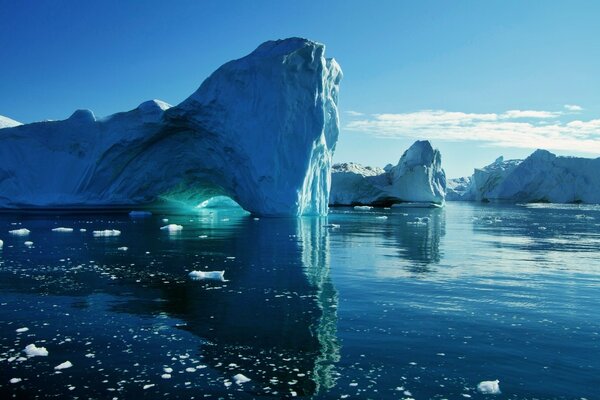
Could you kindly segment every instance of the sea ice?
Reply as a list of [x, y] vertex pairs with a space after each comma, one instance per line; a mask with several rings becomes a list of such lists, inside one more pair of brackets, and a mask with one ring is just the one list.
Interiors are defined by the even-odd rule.
[[23, 327], [21, 328], [16, 329], [16, 332], [19, 333], [27, 332], [30, 329], [26, 327]]
[[373, 208], [372, 206], [355, 206], [354, 209], [357, 210], [369, 210]]
[[239, 385], [251, 381], [251, 379], [240, 373], [233, 376], [233, 378], [234, 382]]
[[105, 237], [118, 236], [122, 233], [121, 232], [120, 230], [110, 229], [105, 230], [93, 231], [93, 236], [98, 237]]
[[3, 242], [4, 241], [0, 240], [0, 248], [4, 247], [3, 246]]
[[123, 251], [127, 251], [128, 249], [128, 247], [124, 246], [120, 247], [118, 247], [118, 250]]
[[54, 367], [55, 370], [60, 370], [70, 368], [74, 365], [69, 361], [66, 361]]
[[183, 228], [183, 226], [182, 225], [174, 224], [170, 224], [159, 228], [162, 230], [166, 230], [170, 232], [177, 232], [182, 230]]
[[28, 247], [32, 247], [34, 243], [31, 241], [26, 241], [25, 240], [24, 245]]
[[28, 344], [23, 351], [25, 352], [28, 357], [43, 356], [48, 356], [48, 352], [46, 348], [44, 347], [38, 347], [34, 344]]
[[10, 230], [9, 232], [10, 234], [18, 236], [25, 236], [30, 234], [30, 230], [29, 230], [25, 228], [20, 228], [22, 229]]
[[53, 228], [52, 231], [55, 232], [68, 233], [73, 232], [73, 228], [61, 227], [57, 227], [59, 228]]
[[15, 384], [20, 382], [23, 380], [20, 378], [13, 378], [9, 381], [11, 384]]
[[499, 380], [496, 380], [492, 381], [484, 381], [480, 382], [477, 386], [477, 389], [480, 393], [485, 394], [497, 394], [501, 393], [500, 391], [499, 384]]
[[192, 271], [187, 275], [193, 280], [216, 280], [225, 281], [224, 276], [224, 270], [222, 271]]

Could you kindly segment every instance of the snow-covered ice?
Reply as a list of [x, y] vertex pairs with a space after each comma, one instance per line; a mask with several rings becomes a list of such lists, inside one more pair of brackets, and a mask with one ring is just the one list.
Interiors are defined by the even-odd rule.
[[25, 327], [20, 328], [16, 329], [17, 334], [18, 333], [21, 333], [29, 331], [29, 328]]
[[226, 271], [192, 271], [187, 275], [193, 280], [217, 280], [224, 281], [224, 272]]
[[10, 234], [18, 236], [25, 236], [30, 234], [30, 230], [29, 230], [25, 228], [19, 228], [21, 229], [11, 230], [9, 232]]
[[396, 166], [388, 165], [384, 168], [372, 167], [367, 167], [354, 163], [337, 164], [333, 166], [332, 173], [330, 205], [360, 205], [354, 209], [366, 209], [365, 206], [385, 206], [396, 203], [424, 203], [443, 206], [446, 192], [446, 177], [441, 165], [441, 155], [439, 150], [432, 148], [430, 141], [416, 141], [402, 156]]
[[24, 245], [28, 247], [32, 247], [34, 243], [32, 242], [34, 241], [26, 241], [25, 240]]
[[11, 378], [9, 382], [12, 384], [15, 384], [20, 382], [23, 380], [20, 378]]
[[55, 370], [60, 370], [70, 368], [74, 365], [69, 361], [66, 361], [54, 367]]
[[498, 394], [500, 393], [499, 380], [496, 380], [492, 381], [483, 381], [481, 382], [477, 385], [477, 389], [480, 393], [485, 394]]
[[19, 122], [10, 118], [0, 115], [0, 129], [13, 127], [22, 125], [23, 124]]
[[239, 385], [251, 381], [251, 379], [240, 373], [239, 373], [234, 376], [233, 377], [234, 382]]
[[73, 232], [73, 228], [63, 227], [57, 227], [52, 229], [53, 232], [68, 233]]
[[177, 232], [183, 230], [183, 226], [182, 225], [174, 224], [170, 224], [159, 228], [162, 230], [166, 230], [170, 232]]
[[121, 232], [120, 230], [110, 229], [105, 230], [93, 231], [93, 236], [98, 237], [105, 237], [118, 236], [122, 233]]
[[43, 356], [48, 356], [49, 353], [45, 347], [38, 347], [34, 344], [30, 344], [26, 346], [24, 350], [23, 350], [28, 357]]
[[[325, 45], [301, 38], [265, 42], [249, 55], [226, 63], [209, 76], [192, 95], [174, 107], [158, 100], [145, 101], [136, 108], [99, 119], [89, 110], [77, 110], [68, 119], [20, 125], [3, 118], [0, 140], [0, 170], [4, 179], [0, 179], [0, 208], [82, 208], [149, 205], [160, 199], [181, 201], [195, 205], [215, 196], [228, 196], [249, 212], [265, 215], [305, 215], [326, 214], [328, 205], [332, 157], [339, 134], [338, 95], [342, 72], [335, 60], [325, 58]], [[22, 168], [33, 164], [37, 168]]]

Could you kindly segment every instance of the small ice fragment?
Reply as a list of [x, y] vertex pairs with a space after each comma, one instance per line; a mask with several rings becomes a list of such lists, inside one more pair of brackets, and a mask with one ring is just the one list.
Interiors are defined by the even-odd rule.
[[4, 241], [0, 240], [0, 248], [4, 247], [3, 246], [3, 242]]
[[388, 217], [386, 216], [377, 216], [376, 219], [386, 220]]
[[54, 367], [55, 370], [60, 370], [70, 368], [74, 365], [69, 361], [66, 361]]
[[144, 391], [145, 390], [155, 386], [155, 384], [147, 384], [143, 386]]
[[119, 236], [121, 233], [121, 231], [113, 229], [106, 229], [108, 230], [93, 231], [93, 236], [98, 237], [104, 237]]
[[161, 376], [162, 379], [170, 379], [171, 377], [171, 375], [167, 373], [163, 374]]
[[95, 354], [93, 353], [88, 353], [84, 356], [87, 358], [95, 358]]
[[367, 206], [366, 205], [362, 206], [354, 206], [354, 209], [357, 210], [370, 210], [374, 207], [370, 206]]
[[73, 232], [73, 228], [63, 227], [56, 227], [58, 228], [53, 228], [52, 231], [55, 232], [64, 233], [68, 233]]
[[84, 228], [82, 228], [78, 231], [82, 232], [86, 232], [88, 230]]
[[499, 381], [500, 380], [496, 380], [492, 381], [483, 381], [481, 382], [477, 385], [477, 389], [480, 393], [485, 394], [500, 394]]
[[233, 378], [234, 382], [239, 385], [251, 381], [251, 379], [247, 377], [240, 373], [233, 376]]
[[159, 228], [162, 230], [166, 230], [170, 232], [177, 232], [182, 230], [184, 226], [175, 224], [170, 224]]
[[198, 238], [204, 239], [208, 237], [207, 235], [199, 235]]
[[173, 369], [169, 367], [164, 367], [163, 370], [165, 373], [169, 373], [169, 374], [173, 372]]
[[18, 236], [24, 236], [29, 235], [30, 232], [31, 231], [25, 228], [20, 228], [22, 229], [10, 230], [9, 232], [10, 234]]
[[187, 372], [191, 372], [189, 373], [196, 372], [196, 369], [192, 367], [189, 367], [184, 370]]
[[163, 222], [165, 223], [169, 221], [169, 219], [167, 218], [163, 218], [162, 221]]
[[21, 328], [16, 329], [16, 332], [19, 333], [27, 332], [30, 329], [26, 327], [23, 327]]
[[28, 247], [32, 247], [34, 243], [31, 241], [26, 241], [25, 240], [24, 245]]
[[20, 382], [23, 380], [20, 378], [13, 378], [9, 381], [11, 384], [15, 384]]
[[148, 211], [134, 211], [136, 210], [129, 212], [129, 216], [133, 218], [144, 217], [148, 217], [152, 215], [152, 213]]
[[44, 347], [38, 347], [34, 344], [29, 344], [31, 345], [27, 345], [23, 351], [25, 352], [28, 357], [41, 356], [48, 356], [48, 352], [46, 348]]
[[216, 280], [225, 281], [224, 276], [224, 270], [222, 271], [192, 271], [187, 275], [193, 280]]
[[128, 247], [124, 246], [122, 247], [118, 247], [118, 250], [123, 251], [127, 251], [128, 249]]
[[328, 224], [324, 225], [324, 227], [336, 229], [341, 227], [340, 226], [339, 224], [330, 223], [332, 224]]

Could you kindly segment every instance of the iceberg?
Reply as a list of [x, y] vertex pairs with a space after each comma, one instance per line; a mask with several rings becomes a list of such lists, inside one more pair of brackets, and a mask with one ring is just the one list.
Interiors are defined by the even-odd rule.
[[327, 213], [332, 159], [339, 133], [338, 94], [342, 71], [335, 60], [325, 58], [325, 45], [301, 38], [267, 41], [245, 57], [227, 63], [219, 68], [187, 99], [175, 106], [156, 100], [144, 102], [134, 109], [99, 119], [89, 110], [77, 110], [66, 120], [41, 122], [3, 128], [0, 141], [0, 208], [64, 208], [127, 207], [149, 205], [162, 200], [173, 200], [195, 205], [215, 196], [228, 196], [246, 210], [260, 215], [322, 215]]
[[225, 281], [224, 276], [224, 270], [220, 271], [203, 271], [193, 270], [195, 271], [191, 271], [188, 275], [192, 280], [212, 280]]
[[34, 344], [28, 344], [23, 351], [25, 352], [28, 357], [43, 356], [48, 356], [49, 353], [45, 347], [38, 347]]
[[499, 380], [495, 380], [493, 381], [484, 381], [480, 382], [477, 386], [477, 389], [480, 393], [485, 394], [500, 394], [501, 392], [499, 386]]
[[433, 148], [429, 141], [416, 141], [402, 156], [396, 166], [389, 165], [384, 168], [365, 167], [354, 163], [335, 164], [332, 168], [330, 205], [387, 206], [399, 203], [422, 203], [434, 205], [444, 205], [446, 189], [446, 177], [441, 165], [441, 154], [438, 150]]
[[595, 159], [575, 157], [562, 157], [545, 150], [537, 150], [524, 160], [505, 160], [501, 156], [491, 164], [481, 169], [476, 169], [471, 177], [449, 180], [447, 196], [448, 200], [456, 200], [490, 202], [521, 202], [525, 203], [538, 202], [565, 203], [600, 203], [600, 175], [596, 172], [600, 170], [600, 158]]
[[13, 127], [22, 125], [23, 124], [19, 122], [7, 117], [0, 115], [0, 129]]

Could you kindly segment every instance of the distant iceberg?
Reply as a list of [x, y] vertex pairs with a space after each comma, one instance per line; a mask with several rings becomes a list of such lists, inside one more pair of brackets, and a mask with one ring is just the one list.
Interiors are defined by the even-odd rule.
[[326, 213], [329, 196], [331, 160], [339, 134], [338, 93], [342, 72], [335, 60], [325, 58], [325, 45], [305, 39], [293, 38], [264, 43], [248, 56], [224, 64], [202, 83], [198, 90], [180, 104], [173, 107], [158, 100], [144, 102], [134, 109], [99, 119], [89, 110], [79, 110], [66, 120], [41, 122], [23, 125], [6, 118], [1, 119], [0, 153], [0, 208], [52, 208], [129, 207], [150, 204], [160, 199], [174, 200], [196, 205], [214, 196], [222, 195], [230, 197], [247, 211], [264, 215], [321, 215]]
[[330, 205], [388, 206], [392, 204], [403, 203], [414, 203], [440, 205], [444, 203], [446, 188], [446, 177], [441, 165], [441, 155], [439, 150], [433, 148], [429, 141], [416, 141], [402, 156], [396, 166], [389, 165], [384, 168], [368, 167], [353, 163], [337, 164], [333, 166]]
[[447, 200], [507, 202], [541, 202], [564, 203], [600, 203], [600, 158], [595, 159], [557, 156], [545, 150], [537, 150], [524, 160], [505, 160], [501, 156], [491, 164], [481, 169], [475, 169], [474, 174], [468, 178], [450, 179], [447, 185]]

